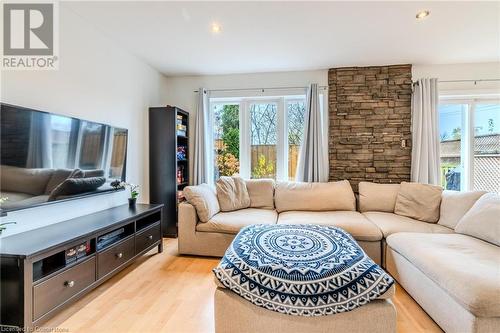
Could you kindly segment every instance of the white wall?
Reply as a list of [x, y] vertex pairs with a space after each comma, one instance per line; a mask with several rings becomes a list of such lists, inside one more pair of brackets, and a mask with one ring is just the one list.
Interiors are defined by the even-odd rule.
[[[127, 164], [127, 180], [141, 185], [141, 202], [148, 202], [148, 167], [147, 110], [149, 106], [157, 106], [162, 104], [162, 91], [165, 87], [165, 77], [160, 73], [126, 51], [84, 21], [61, 3], [60, 8], [60, 40], [59, 71], [3, 71], [1, 79], [1, 101], [8, 103], [108, 124], [129, 129]], [[11, 213], [1, 221], [16, 221], [17, 225], [9, 226], [3, 236], [34, 227], [63, 220], [126, 203], [126, 193], [114, 193], [64, 203], [60, 203]]]
[[[269, 73], [238, 74], [228, 75], [191, 76], [173, 77], [167, 77], [167, 84], [166, 97], [168, 104], [177, 106], [190, 112], [193, 119], [196, 111], [197, 96], [193, 91], [201, 87], [209, 89], [234, 89], [257, 88], [288, 87], [306, 86], [311, 83], [317, 83], [320, 85], [327, 85], [328, 81], [328, 70], [318, 70], [314, 71], [277, 72]], [[195, 127], [191, 126], [192, 130]]]
[[[495, 62], [491, 63], [480, 63], [458, 64], [432, 65], [413, 65], [412, 70], [413, 81], [425, 77], [437, 77], [440, 81], [455, 80], [471, 80], [500, 79], [500, 62]], [[474, 82], [461, 82], [449, 83], [443, 82], [439, 84], [440, 91], [446, 94], [465, 94], [477, 92], [481, 94], [500, 93], [500, 81], [490, 82], [486, 81], [482, 82], [478, 81], [475, 85]]]

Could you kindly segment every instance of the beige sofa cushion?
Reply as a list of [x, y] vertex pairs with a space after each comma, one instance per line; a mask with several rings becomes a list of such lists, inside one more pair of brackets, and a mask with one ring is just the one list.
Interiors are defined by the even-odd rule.
[[445, 190], [442, 194], [441, 204], [440, 211], [440, 217], [438, 224], [454, 229], [459, 221], [467, 212], [481, 196], [488, 192], [482, 191], [466, 191], [468, 192], [451, 191]]
[[359, 211], [362, 212], [372, 211], [389, 212], [393, 213], [400, 187], [400, 184], [382, 184], [367, 182], [360, 182], [358, 187], [359, 191]]
[[378, 227], [370, 221], [359, 212], [347, 211], [314, 212], [306, 211], [288, 211], [279, 214], [278, 219], [278, 224], [315, 224], [339, 227], [351, 234], [356, 240], [365, 241], [380, 241], [382, 238], [382, 234]]
[[395, 251], [403, 256], [450, 295], [476, 316], [483, 317], [500, 317], [500, 247], [488, 243], [469, 236], [458, 234], [436, 234], [398, 233], [387, 238], [388, 245]]
[[54, 169], [38, 169], [22, 168], [2, 165], [0, 171], [0, 182], [2, 191], [7, 191], [31, 194], [35, 196], [45, 194], [45, 190]]
[[335, 182], [323, 183], [282, 182], [278, 182], [275, 191], [275, 205], [278, 212], [297, 210], [302, 211], [335, 211], [340, 210], [351, 211], [355, 211], [355, 197], [348, 180]]
[[233, 234], [237, 234], [243, 227], [255, 224], [276, 224], [278, 215], [276, 211], [263, 209], [249, 208], [230, 212], [221, 212], [215, 215], [206, 223], [199, 223], [196, 227], [196, 231], [203, 232], [212, 232]]
[[219, 203], [217, 197], [215, 189], [207, 184], [203, 184], [195, 186], [188, 186], [184, 188], [183, 192], [186, 200], [196, 208], [197, 215], [201, 222], [208, 222], [210, 218], [216, 214], [220, 211]]
[[250, 199], [250, 207], [253, 208], [274, 209], [274, 191], [275, 183], [273, 179], [251, 179], [246, 181], [246, 185]]
[[478, 238], [496, 245], [500, 247], [500, 195], [495, 193], [487, 193], [477, 200], [473, 206], [463, 217], [458, 223], [455, 230], [458, 233], [469, 235]]
[[240, 177], [231, 177], [223, 176], [218, 179], [216, 183], [216, 187], [217, 197], [219, 202], [220, 210], [224, 212], [232, 211], [240, 209], [247, 208], [250, 206], [250, 198], [246, 186], [245, 181]]
[[448, 228], [437, 224], [427, 223], [403, 216], [397, 215], [393, 213], [379, 212], [366, 212], [362, 214], [376, 225], [382, 232], [385, 238], [394, 233], [403, 232], [434, 233], [453, 233], [453, 229]]
[[399, 215], [408, 217], [427, 222], [433, 223], [437, 222], [439, 218], [442, 189], [440, 186], [416, 183], [402, 182], [396, 201], [394, 212]]

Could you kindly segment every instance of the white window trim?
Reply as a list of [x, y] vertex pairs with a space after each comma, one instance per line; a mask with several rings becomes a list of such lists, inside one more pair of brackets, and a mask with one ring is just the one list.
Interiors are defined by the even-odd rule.
[[481, 103], [500, 103], [500, 95], [496, 94], [472, 95], [473, 94], [463, 95], [446, 95], [441, 94], [439, 100], [439, 105], [445, 105], [456, 104], [467, 105], [466, 109], [462, 111], [462, 124], [461, 153], [461, 164], [463, 175], [460, 180], [460, 191], [473, 191], [474, 177], [474, 140], [475, 126], [474, 122], [475, 118], [475, 112], [476, 104]]
[[[303, 101], [307, 98], [305, 92], [301, 94], [298, 90], [290, 90], [287, 95], [285, 91], [280, 91], [279, 97], [275, 94], [267, 96], [260, 93], [255, 94], [248, 94], [244, 97], [232, 97], [227, 95], [215, 94], [210, 95], [209, 102], [210, 118], [212, 118], [212, 112], [214, 104], [235, 104], [239, 105], [240, 138], [240, 176], [247, 179], [251, 179], [251, 172], [250, 168], [251, 164], [251, 143], [250, 116], [249, 111], [251, 103], [277, 103], [278, 134], [276, 146], [277, 161], [276, 162], [276, 180], [281, 181], [288, 181], [288, 118], [286, 106], [288, 102], [300, 100]], [[323, 143], [328, 144], [328, 113], [325, 109], [327, 94], [324, 92], [320, 94], [320, 102], [323, 118]], [[212, 157], [209, 167], [213, 170], [215, 167]], [[209, 127], [213, 130], [213, 124]]]

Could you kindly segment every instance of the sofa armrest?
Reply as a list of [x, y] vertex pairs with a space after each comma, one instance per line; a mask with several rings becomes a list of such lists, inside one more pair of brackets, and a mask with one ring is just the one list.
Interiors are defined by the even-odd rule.
[[187, 249], [195, 241], [196, 226], [199, 221], [196, 211], [195, 207], [187, 202], [179, 203], [178, 212], [178, 247], [179, 253], [188, 253]]

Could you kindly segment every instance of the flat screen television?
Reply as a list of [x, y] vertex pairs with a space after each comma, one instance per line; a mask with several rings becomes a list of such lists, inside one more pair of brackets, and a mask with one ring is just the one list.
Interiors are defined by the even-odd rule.
[[2, 198], [0, 208], [2, 212], [15, 210], [66, 200], [117, 190], [112, 186], [113, 181], [125, 180], [128, 130], [94, 122], [2, 103], [0, 114], [0, 194]]

